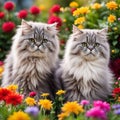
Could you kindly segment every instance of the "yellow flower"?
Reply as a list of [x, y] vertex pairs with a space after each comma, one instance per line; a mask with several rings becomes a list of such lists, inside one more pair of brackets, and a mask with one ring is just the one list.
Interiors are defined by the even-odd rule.
[[49, 93], [44, 93], [40, 96], [45, 97], [49, 96]]
[[62, 6], [60, 9], [61, 12], [64, 12], [65, 10]]
[[34, 98], [28, 97], [25, 99], [26, 104], [30, 106], [32, 106], [36, 104], [36, 102]]
[[0, 66], [0, 73], [3, 73], [4, 69], [4, 67], [2, 66]]
[[97, 3], [94, 3], [92, 7], [94, 9], [100, 9], [101, 8], [101, 4]]
[[44, 5], [40, 5], [39, 8], [39, 9], [43, 11], [43, 10], [47, 10], [46, 9]]
[[14, 112], [13, 115], [10, 115], [7, 120], [31, 120], [28, 114], [25, 113], [21, 111], [17, 111], [19, 112]]
[[63, 19], [63, 22], [66, 22], [66, 19]]
[[77, 2], [74, 1], [72, 2], [68, 5], [72, 8], [77, 8], [79, 6]]
[[74, 23], [75, 25], [79, 24], [83, 24], [81, 23], [85, 22], [85, 17], [80, 17], [76, 19]]
[[50, 110], [52, 107], [52, 101], [51, 101], [47, 99], [40, 99], [38, 103], [40, 106], [41, 104], [41, 107], [47, 110]]
[[84, 26], [80, 24], [81, 25], [78, 25], [79, 30], [80, 29], [84, 29]]
[[17, 92], [15, 91], [19, 88], [18, 87], [17, 85], [12, 85], [14, 84], [7, 86], [7, 89], [12, 90], [10, 91]]
[[118, 97], [117, 101], [120, 102], [120, 97]]
[[77, 16], [81, 14], [86, 14], [90, 12], [89, 7], [82, 7], [80, 8], [79, 8], [73, 12], [73, 16]]
[[89, 7], [83, 7], [79, 8], [80, 15], [81, 14], [85, 14], [89, 13], [90, 9], [89, 11]]
[[114, 27], [115, 32], [117, 30], [119, 29], [116, 27]]
[[63, 90], [59, 90], [55, 93], [58, 95], [66, 94], [65, 93], [65, 91]]
[[75, 101], [73, 102], [69, 102], [65, 103], [63, 107], [62, 106], [62, 111], [69, 114], [74, 113], [77, 115], [81, 112], [84, 112], [84, 110], [81, 105], [80, 105]]
[[115, 50], [112, 50], [112, 53], [115, 53]]
[[113, 10], [117, 9], [118, 8], [118, 4], [114, 1], [111, 1], [106, 4], [106, 5], [108, 9]]
[[73, 16], [79, 16], [80, 15], [79, 8], [73, 12]]
[[58, 115], [58, 120], [63, 120], [70, 115], [67, 113], [62, 113]]
[[116, 16], [115, 16], [111, 14], [110, 16], [109, 14], [108, 21], [108, 22], [112, 23], [113, 22], [116, 20]]

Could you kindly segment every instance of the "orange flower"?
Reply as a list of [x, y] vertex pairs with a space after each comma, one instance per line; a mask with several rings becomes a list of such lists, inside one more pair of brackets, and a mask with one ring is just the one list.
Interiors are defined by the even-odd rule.
[[58, 115], [58, 120], [63, 120], [70, 115], [67, 113], [62, 113]]
[[98, 9], [101, 8], [101, 4], [97, 3], [93, 4], [92, 8], [94, 9]]
[[117, 9], [118, 8], [118, 4], [114, 1], [111, 1], [106, 4], [106, 5], [108, 9], [113, 10]]
[[115, 16], [111, 14], [108, 18], [108, 22], [112, 23], [116, 20], [116, 16]]
[[18, 88], [18, 86], [16, 85], [10, 84], [12, 85], [7, 86], [7, 89], [12, 90], [10, 91], [16, 92], [16, 91]]
[[84, 110], [81, 105], [80, 105], [75, 101], [73, 102], [69, 102], [65, 103], [63, 107], [62, 106], [62, 111], [69, 114], [73, 113], [77, 115], [82, 112], [84, 112]]

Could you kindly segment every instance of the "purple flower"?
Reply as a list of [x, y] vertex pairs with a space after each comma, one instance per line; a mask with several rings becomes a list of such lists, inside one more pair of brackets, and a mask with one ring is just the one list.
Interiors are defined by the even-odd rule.
[[27, 107], [25, 110], [25, 112], [34, 116], [37, 116], [39, 112], [39, 111], [38, 107], [32, 106], [34, 107]]
[[79, 103], [84, 106], [89, 104], [90, 102], [87, 100], [83, 100]]
[[113, 107], [111, 108], [116, 109], [120, 109], [120, 104], [116, 104], [111, 106]]
[[114, 110], [114, 114], [120, 115], [120, 109], [116, 109], [118, 110]]
[[110, 110], [110, 104], [106, 102], [98, 101], [94, 101], [93, 105], [94, 107], [98, 107], [106, 112], [109, 112]]
[[120, 21], [120, 18], [118, 18], [118, 21]]
[[93, 107], [95, 108], [92, 108], [86, 112], [86, 116], [88, 117], [97, 118], [101, 120], [106, 120], [106, 115], [104, 111], [98, 107]]

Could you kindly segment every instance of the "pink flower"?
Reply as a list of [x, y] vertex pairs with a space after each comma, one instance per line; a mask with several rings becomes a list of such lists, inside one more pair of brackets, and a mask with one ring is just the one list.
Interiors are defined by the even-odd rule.
[[98, 107], [93, 107], [95, 108], [92, 108], [86, 112], [86, 116], [88, 117], [97, 118], [101, 120], [106, 120], [106, 115], [104, 111]]
[[36, 96], [36, 92], [31, 92], [30, 91], [29, 96], [32, 97]]
[[84, 106], [89, 104], [89, 101], [87, 100], [83, 100], [79, 103]]
[[0, 19], [4, 18], [5, 15], [4, 12], [0, 12]]
[[8, 1], [4, 4], [4, 8], [8, 11], [12, 11], [14, 8], [15, 7], [14, 2], [10, 1]]
[[10, 21], [8, 22], [3, 23], [2, 28], [3, 31], [7, 33], [11, 32], [11, 30], [12, 32], [15, 27], [15, 23]]
[[38, 15], [40, 13], [40, 9], [36, 6], [32, 6], [30, 9], [30, 13], [34, 15]]
[[111, 111], [110, 110], [110, 104], [106, 102], [98, 101], [94, 101], [93, 105], [94, 107], [98, 107], [104, 111], [107, 112]]
[[51, 16], [48, 20], [48, 24], [51, 24], [56, 22], [57, 23], [57, 27], [60, 27], [62, 24], [62, 22], [61, 18], [60, 18], [56, 16]]
[[4, 65], [4, 62], [2, 61], [0, 61], [0, 66]]
[[27, 17], [28, 13], [27, 10], [21, 10], [18, 14], [18, 18], [22, 19]]

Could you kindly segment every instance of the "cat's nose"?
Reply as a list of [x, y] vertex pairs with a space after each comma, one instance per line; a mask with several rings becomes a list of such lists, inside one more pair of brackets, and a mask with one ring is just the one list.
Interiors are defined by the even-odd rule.
[[36, 43], [36, 45], [38, 48], [41, 44], [42, 43]]
[[87, 48], [91, 51], [95, 48], [91, 46], [92, 47]]

